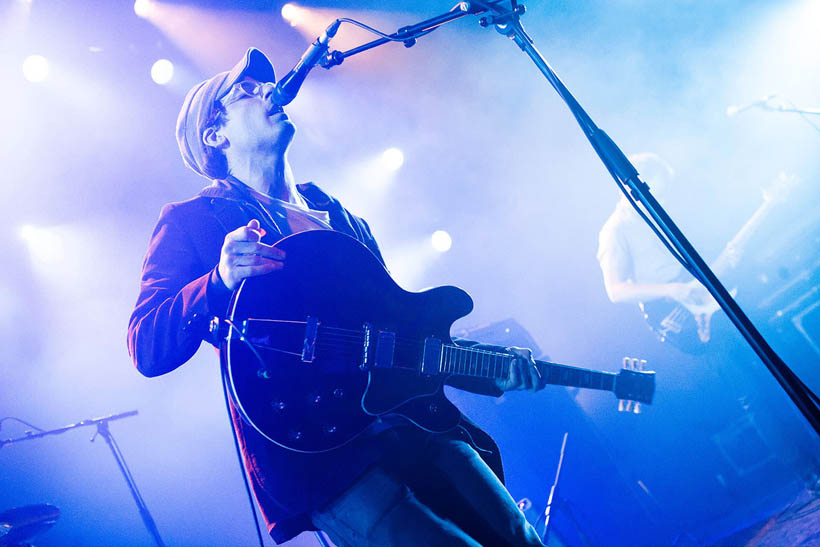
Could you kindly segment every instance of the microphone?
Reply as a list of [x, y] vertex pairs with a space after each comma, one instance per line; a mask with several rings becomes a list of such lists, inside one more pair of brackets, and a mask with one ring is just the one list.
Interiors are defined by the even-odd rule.
[[764, 106], [773, 98], [777, 96], [774, 94], [762, 98], [762, 99], [739, 106], [730, 106], [727, 108], [726, 115], [730, 117], [735, 115], [740, 112], [744, 111], [751, 108]]
[[291, 71], [276, 83], [272, 96], [272, 102], [278, 106], [288, 105], [296, 96], [309, 71], [316, 65], [327, 52], [330, 39], [334, 37], [342, 21], [337, 19], [309, 46], [301, 58]]

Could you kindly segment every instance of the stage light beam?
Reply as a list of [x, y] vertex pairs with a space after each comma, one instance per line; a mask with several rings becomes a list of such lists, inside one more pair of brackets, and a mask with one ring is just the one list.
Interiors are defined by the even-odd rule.
[[151, 72], [152, 81], [160, 85], [165, 85], [172, 80], [174, 73], [174, 66], [172, 62], [166, 59], [159, 59], [152, 65]]
[[432, 235], [430, 241], [433, 248], [438, 252], [443, 253], [449, 251], [452, 245], [452, 239], [450, 235], [446, 231], [442, 230], [436, 230]]
[[38, 83], [43, 81], [48, 77], [49, 71], [49, 64], [46, 58], [40, 55], [30, 55], [23, 61], [22, 68], [24, 76], [29, 82]]
[[136, 15], [141, 18], [148, 18], [151, 14], [153, 10], [154, 6], [151, 0], [135, 0], [133, 9]]
[[382, 155], [382, 165], [389, 171], [397, 171], [404, 164], [404, 155], [402, 151], [394, 146], [385, 150]]
[[51, 230], [30, 225], [25, 225], [20, 228], [20, 237], [27, 243], [31, 255], [40, 262], [47, 264], [53, 264], [58, 262], [64, 257], [64, 242]]
[[308, 11], [292, 3], [286, 3], [281, 9], [281, 17], [292, 26], [296, 26], [304, 19]]

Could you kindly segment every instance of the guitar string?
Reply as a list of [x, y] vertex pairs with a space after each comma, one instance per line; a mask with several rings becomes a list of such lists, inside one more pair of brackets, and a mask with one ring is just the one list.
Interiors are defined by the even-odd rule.
[[[442, 345], [443, 351], [447, 348], [451, 351], [456, 350], [459, 354], [454, 361], [448, 360], [441, 372], [465, 372], [470, 369], [482, 368], [488, 363], [481, 363], [481, 356], [475, 361], [470, 361], [474, 356], [488, 355], [492, 358], [501, 358], [502, 371], [510, 364], [503, 361], [512, 357], [507, 354], [478, 349], [461, 347], [450, 345]], [[351, 340], [364, 343], [364, 331], [328, 326], [319, 326], [319, 333], [323, 334], [323, 338], [332, 337], [331, 340]], [[422, 344], [417, 338], [395, 335], [396, 349], [423, 350], [418, 346]], [[282, 323], [296, 325], [306, 325], [307, 321], [299, 321], [268, 319], [251, 319], [248, 321], [256, 321], [272, 323]], [[564, 367], [553, 363], [553, 370], [576, 372], [572, 367]]]
[[[513, 357], [506, 354], [479, 349], [460, 347], [452, 345], [442, 345], [443, 350], [449, 353], [446, 364], [456, 368], [463, 368], [493, 366], [498, 366], [499, 363], [489, 363], [481, 360], [486, 356], [492, 359], [501, 359], [503, 364]], [[354, 355], [358, 354], [360, 348], [356, 345], [351, 345], [346, 342], [352, 339], [358, 342], [365, 340], [362, 334], [352, 335], [329, 333], [325, 333], [317, 342], [317, 346], [326, 349], [340, 349]], [[421, 342], [407, 337], [410, 342], [403, 342], [396, 345], [396, 349], [408, 349], [418, 351], [423, 351]], [[554, 368], [576, 372], [584, 372], [591, 373], [595, 371], [576, 371], [571, 367], [567, 367], [556, 364], [552, 364]], [[256, 345], [268, 349], [277, 350], [268, 346]], [[286, 352], [295, 355], [302, 355], [295, 352]], [[337, 329], [344, 331], [345, 329]]]
[[[464, 372], [471, 370], [475, 373], [480, 373], [486, 370], [486, 374], [474, 374], [479, 376], [492, 377], [505, 377], [504, 371], [509, 363], [510, 356], [503, 354], [453, 346], [444, 346], [445, 353], [450, 352], [441, 372]], [[325, 337], [317, 342], [317, 349], [324, 352], [331, 351], [324, 356], [345, 356], [356, 357], [360, 355], [358, 347], [331, 338]], [[252, 344], [258, 348], [264, 350], [287, 354], [293, 356], [301, 357], [302, 353], [294, 352], [259, 344]], [[476, 356], [487, 356], [501, 360], [494, 362], [482, 361], [480, 357], [476, 360]], [[421, 350], [417, 344], [413, 344], [411, 349]], [[453, 350], [459, 353], [454, 354]]]
[[[497, 379], [506, 378], [509, 361], [494, 364], [473, 362], [449, 363], [450, 367], [444, 367], [440, 372], [464, 373], [472, 369], [470, 376]], [[317, 345], [319, 350], [342, 350], [325, 354], [324, 357], [343, 357], [355, 358], [359, 357], [358, 351], [349, 350], [347, 345], [326, 344]], [[297, 357], [301, 357], [300, 353], [274, 348], [262, 346], [255, 346], [259, 349], [285, 354]], [[587, 388], [596, 383], [601, 386], [605, 375], [591, 371], [572, 371], [577, 372], [589, 372], [597, 381], [587, 382]], [[579, 380], [566, 379], [571, 383], [565, 384], [552, 375], [548, 375], [550, 382], [559, 385], [576, 385]], [[562, 367], [558, 370], [572, 370], [571, 367]], [[409, 367], [405, 370], [417, 370]], [[468, 348], [455, 348], [459, 349], [470, 349]], [[500, 363], [501, 369], [497, 368]]]
[[[497, 367], [499, 363], [489, 363], [481, 361], [483, 356], [494, 358], [501, 358], [502, 369], [506, 367], [505, 359], [511, 357], [506, 354], [471, 348], [465, 348], [449, 345], [443, 345], [444, 351], [450, 350], [451, 354], [444, 367], [443, 371], [457, 371], [464, 372], [469, 369], [475, 370], [493, 367]], [[338, 349], [339, 341], [351, 340], [364, 342], [364, 335], [362, 331], [337, 327], [324, 326], [319, 328], [320, 332], [324, 331], [323, 338], [331, 342], [322, 342], [322, 348]], [[401, 349], [422, 350], [420, 341], [410, 337], [396, 336], [397, 348]], [[298, 321], [267, 319], [252, 319], [251, 321], [297, 325], [307, 324], [307, 322]], [[459, 353], [455, 360], [451, 359], [453, 348]], [[283, 352], [293, 355], [302, 356], [295, 352]], [[355, 355], [357, 351], [348, 351]], [[267, 348], [273, 350], [276, 348]]]
[[[487, 378], [502, 378], [506, 377], [503, 365], [501, 369], [492, 366], [484, 367], [475, 362], [473, 367], [467, 366], [465, 362], [464, 366], [460, 366], [456, 365], [439, 371], [440, 372], [451, 372], [464, 374], [472, 368], [473, 372], [468, 375]], [[324, 358], [352, 358], [358, 360], [359, 354], [354, 351], [346, 351], [345, 350], [330, 353], [322, 352]], [[263, 346], [256, 346], [259, 350], [279, 353], [297, 357], [302, 357], [300, 353]], [[417, 370], [416, 368], [408, 367], [395, 367], [396, 369], [413, 370]], [[330, 349], [339, 349], [339, 346], [330, 346]], [[319, 348], [327, 350], [329, 348]]]
[[[322, 326], [318, 331], [325, 337], [332, 336], [338, 339], [345, 339], [364, 342], [364, 333], [361, 331], [336, 327]], [[397, 335], [394, 340], [401, 345], [402, 348], [410, 348], [415, 349], [420, 347], [424, 343], [416, 338]], [[495, 356], [507, 356], [507, 354], [479, 349], [460, 347], [449, 345], [443, 345], [443, 347], [457, 347], [458, 350], [475, 354], [479, 354]], [[300, 324], [306, 324], [306, 322], [277, 320], [259, 319], [255, 319], [252, 321], [261, 321], [281, 323]]]
[[[483, 350], [474, 350], [470, 348], [459, 348], [455, 346], [445, 346], [445, 353], [449, 350], [451, 358], [454, 354], [452, 350], [459, 352], [466, 352], [461, 354], [468, 359], [463, 361], [456, 360], [448, 362], [439, 372], [449, 372], [464, 373], [471, 370], [470, 376], [499, 379], [507, 376], [510, 356], [503, 354], [493, 354], [502, 358], [500, 363], [469, 362], [469, 355], [488, 354]], [[348, 344], [340, 344], [333, 342], [317, 342], [317, 348], [323, 353], [333, 350], [324, 357], [355, 358], [360, 356], [357, 348]], [[602, 387], [605, 374], [592, 371], [582, 371], [569, 367], [553, 364], [555, 372], [562, 371], [573, 372], [577, 374], [586, 372], [598, 381], [587, 381], [587, 387], [592, 386], [594, 382]], [[260, 349], [289, 355], [297, 357], [301, 357], [300, 353], [274, 348], [262, 346], [255, 346]], [[559, 376], [548, 374], [551, 383], [559, 385], [575, 385], [578, 381], [567, 378], [568, 384], [561, 381]], [[413, 367], [406, 370], [415, 370]]]
[[[357, 338], [365, 336], [362, 329], [348, 329], [340, 327], [336, 327], [321, 325], [319, 327], [319, 331], [336, 331], [340, 334], [346, 334]], [[280, 323], [294, 325], [307, 325], [306, 321], [287, 320], [271, 319], [256, 318], [246, 320], [250, 322]], [[416, 343], [419, 341], [413, 338], [400, 335], [396, 335], [396, 340], [410, 341]]]
[[[452, 345], [442, 345], [443, 354], [439, 372], [450, 372], [463, 373], [469, 370], [473, 371], [473, 376], [481, 376], [487, 378], [503, 378], [507, 375], [513, 356], [490, 351], [470, 348], [464, 348]], [[325, 332], [323, 338], [317, 344], [320, 350], [332, 349], [338, 355], [345, 357], [358, 355], [357, 347], [348, 343], [351, 338], [357, 341], [364, 341], [364, 333], [347, 329], [324, 327], [325, 330], [336, 330], [336, 333]], [[256, 356], [259, 361], [263, 361], [260, 355], [256, 353], [255, 348], [301, 357], [301, 353], [291, 352], [278, 348], [266, 347], [251, 343], [230, 321], [232, 327], [239, 332], [242, 340]], [[501, 371], [497, 370], [498, 362], [484, 363], [479, 356], [478, 361], [471, 361], [471, 357], [485, 355], [501, 359]], [[577, 371], [572, 368], [551, 363], [553, 371], [584, 372], [589, 373], [593, 371]], [[419, 340], [406, 338], [411, 341], [413, 349], [419, 350]], [[604, 374], [592, 375], [597, 378], [599, 386], [603, 385]], [[297, 324], [303, 322], [271, 320], [266, 320], [271, 322]], [[559, 385], [575, 385], [571, 382], [567, 384], [554, 379], [550, 382]], [[454, 362], [452, 358], [454, 354], [458, 356]], [[487, 374], [483, 373], [487, 364]], [[445, 366], [444, 357], [447, 353], [447, 357]], [[323, 340], [329, 336], [329, 341]], [[554, 378], [551, 373], [548, 378]], [[593, 385], [587, 381], [588, 386]], [[403, 346], [408, 345], [404, 341]]]

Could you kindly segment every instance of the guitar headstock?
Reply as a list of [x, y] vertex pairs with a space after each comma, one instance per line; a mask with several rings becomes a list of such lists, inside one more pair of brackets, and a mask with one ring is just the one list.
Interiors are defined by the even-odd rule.
[[622, 370], [618, 374], [615, 380], [615, 394], [619, 400], [619, 411], [640, 413], [640, 403], [651, 404], [655, 390], [655, 372], [645, 370], [646, 360], [624, 357]]

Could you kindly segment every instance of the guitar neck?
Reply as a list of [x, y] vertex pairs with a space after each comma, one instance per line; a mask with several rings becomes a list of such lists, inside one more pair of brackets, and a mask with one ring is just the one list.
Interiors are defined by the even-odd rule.
[[[442, 349], [442, 355], [440, 369], [441, 373], [493, 379], [503, 379], [509, 376], [510, 367], [516, 356], [508, 354], [451, 345], [445, 345]], [[616, 373], [596, 371], [545, 361], [537, 360], [536, 364], [544, 382], [551, 385], [559, 385], [609, 391], [615, 391]]]

